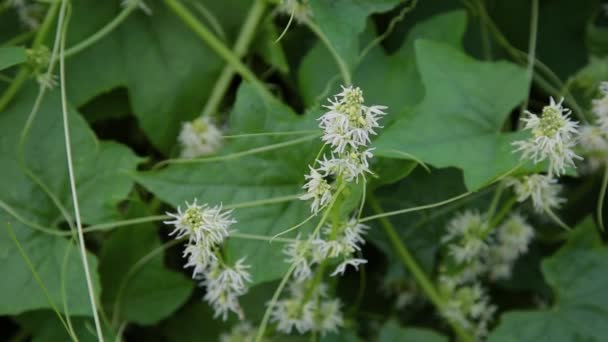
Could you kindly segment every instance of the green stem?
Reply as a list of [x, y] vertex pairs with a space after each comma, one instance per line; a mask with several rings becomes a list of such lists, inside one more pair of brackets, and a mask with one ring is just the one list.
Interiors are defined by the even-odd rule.
[[133, 11], [138, 8], [139, 1], [132, 1], [130, 5], [126, 7], [111, 21], [99, 30], [87, 38], [73, 46], [69, 48], [65, 51], [65, 57], [67, 58], [72, 56], [82, 51], [91, 46], [113, 31], [116, 28], [125, 20], [126, 20]]
[[[29, 72], [26, 66], [21, 66], [16, 76], [13, 81], [0, 97], [0, 112], [2, 112], [21, 88], [29, 76]], [[46, 13], [45, 18], [38, 31], [35, 37], [32, 45], [32, 49], [35, 49], [42, 45], [50, 30], [53, 22], [58, 12], [61, 2], [62, 1], [54, 1]]]
[[267, 145], [225, 155], [216, 156], [204, 158], [196, 158], [188, 159], [182, 158], [165, 160], [156, 164], [152, 169], [157, 169], [166, 164], [181, 164], [202, 163], [222, 161], [237, 159], [246, 156], [261, 153], [294, 145], [309, 141], [318, 138], [321, 134], [315, 134], [274, 144]]
[[[250, 9], [243, 26], [235, 43], [233, 51], [235, 56], [240, 59], [245, 55], [249, 46], [255, 35], [257, 27], [264, 13], [266, 6], [266, 0], [255, 0]], [[228, 63], [223, 69], [201, 114], [203, 116], [217, 115], [217, 111], [221, 101], [223, 98], [235, 73], [235, 69]]]
[[268, 91], [263, 83], [257, 79], [256, 75], [246, 66], [241, 62], [239, 58], [205, 27], [186, 7], [177, 0], [164, 0], [165, 4], [196, 34], [214, 51], [222, 58], [241, 76], [247, 81], [251, 83], [261, 94], [269, 98], [273, 98], [273, 95]]
[[513, 206], [517, 203], [517, 198], [513, 197], [506, 202], [498, 213], [493, 217], [489, 216], [490, 222], [490, 227], [494, 227], [498, 225], [511, 210]]
[[505, 183], [504, 182], [500, 182], [497, 186], [489, 208], [487, 212], [487, 219], [491, 219], [493, 217], [505, 187]]
[[605, 166], [604, 174], [603, 175], [602, 182], [599, 195], [597, 207], [597, 216], [598, 224], [602, 232], [603, 230], [604, 232], [603, 213], [604, 200], [605, 198], [606, 190], [608, 186], [608, 167]]
[[[431, 281], [420, 267], [405, 245], [402, 242], [392, 223], [385, 217], [379, 217], [380, 223], [392, 244], [395, 250], [403, 263], [412, 275], [425, 294], [440, 313], [446, 305]], [[473, 338], [458, 325], [454, 323], [450, 322], [452, 328], [461, 341], [473, 341]], [[373, 210], [380, 215], [384, 213], [378, 201], [372, 193], [368, 198], [368, 202]]]
[[446, 200], [426, 205], [398, 210], [389, 212], [384, 212], [369, 216], [361, 219], [360, 221], [361, 223], [373, 220], [406, 213], [429, 209], [437, 207], [456, 201], [465, 197], [471, 194], [471, 192], [467, 192], [451, 198]]
[[523, 102], [521, 111], [522, 115], [528, 106], [529, 96], [532, 86], [532, 83], [534, 71], [534, 62], [536, 59], [536, 47], [538, 24], [538, 13], [539, 9], [538, 0], [532, 0], [531, 3], [530, 33], [528, 51], [528, 63], [526, 72], [527, 76], [528, 86], [527, 91], [527, 95]]
[[[269, 305], [265, 311], [264, 315], [257, 332], [255, 342], [261, 342], [264, 338], [266, 329], [269, 322], [271, 312], [279, 297], [286, 285], [291, 275], [295, 269], [296, 264], [293, 263], [283, 277], [280, 284], [275, 291]], [[314, 236], [316, 236], [326, 221], [336, 201], [341, 194], [345, 187], [343, 183], [337, 190], [327, 208], [324, 212], [320, 220], [307, 241], [306, 245], [303, 249], [304, 253], [311, 243]]]
[[344, 84], [347, 86], [352, 84], [352, 77], [348, 66], [346, 63], [335, 49], [327, 37], [319, 27], [313, 22], [307, 19], [304, 22], [309, 28], [321, 41], [326, 47], [333, 57], [340, 71]]
[[19, 45], [26, 42], [30, 39], [35, 36], [35, 31], [29, 31], [20, 34], [8, 40], [1, 44], [0, 45], [3, 46], [12, 46]]

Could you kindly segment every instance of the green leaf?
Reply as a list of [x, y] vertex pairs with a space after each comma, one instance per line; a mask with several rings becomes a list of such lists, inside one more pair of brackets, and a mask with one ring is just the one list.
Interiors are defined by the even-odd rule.
[[[44, 342], [67, 341], [71, 339], [67, 331], [52, 311], [42, 310], [25, 313], [16, 317], [16, 321], [20, 324], [25, 331], [32, 335], [31, 342]], [[71, 321], [74, 331], [79, 341], [88, 342], [93, 342], [98, 341], [95, 331], [94, 321], [88, 317], [71, 316]], [[114, 333], [108, 329], [104, 329], [104, 339], [109, 340], [115, 339]]]
[[[144, 325], [151, 325], [170, 315], [187, 300], [195, 285], [195, 281], [188, 278], [181, 273], [167, 269], [163, 262], [163, 253], [159, 253], [140, 267], [134, 268], [143, 258], [161, 245], [156, 229], [154, 224], [142, 224], [115, 231], [104, 243], [100, 258], [100, 266], [99, 270], [103, 289], [102, 300], [108, 312], [112, 312], [116, 308], [120, 311], [119, 316], [126, 321], [138, 323]], [[132, 218], [150, 215], [141, 204], [132, 203], [130, 217]], [[118, 300], [119, 306], [114, 305]], [[118, 297], [122, 287], [122, 294]]]
[[[30, 310], [45, 308], [51, 308], [51, 304], [36, 281], [16, 245], [9, 237], [5, 226], [9, 223], [25, 253], [31, 261], [48, 292], [54, 304], [61, 313], [66, 311], [63, 304], [65, 299], [70, 315], [92, 315], [91, 306], [85, 281], [83, 267], [78, 249], [76, 245], [65, 239], [47, 235], [33, 230], [29, 227], [16, 223], [13, 218], [0, 211], [0, 220], [2, 226], [0, 230], [0, 272], [8, 276], [0, 283], [0, 315], [14, 315]], [[89, 253], [87, 257], [95, 289], [99, 289], [99, 282], [96, 271], [97, 263], [96, 257]]]
[[[40, 111], [27, 136], [23, 149], [23, 160], [31, 175], [27, 175], [17, 155], [19, 137], [33, 102], [35, 91], [32, 87], [25, 89], [5, 112], [0, 113], [0, 163], [3, 167], [3, 175], [0, 179], [0, 201], [24, 219], [51, 230], [67, 220], [49, 198], [54, 196], [66, 209], [69, 215], [73, 215], [71, 192], [69, 183], [60, 103], [57, 92], [49, 93], [41, 105]], [[117, 206], [128, 195], [133, 183], [126, 173], [133, 171], [140, 160], [128, 148], [112, 142], [99, 142], [81, 117], [75, 111], [69, 110], [69, 118], [74, 167], [82, 219], [84, 223], [97, 223], [119, 217]], [[62, 307], [61, 280], [64, 276], [69, 298], [69, 312], [81, 315], [91, 315], [90, 305], [78, 251], [67, 239], [41, 232], [21, 223], [10, 213], [0, 208], [2, 230], [7, 222], [11, 223], [16, 235], [47, 287], [55, 304]], [[0, 302], [0, 313], [17, 313], [50, 306], [8, 235], [3, 231], [0, 240], [0, 272], [12, 275], [1, 285]], [[96, 258], [89, 255], [89, 262], [93, 279], [97, 289]], [[62, 272], [63, 259], [68, 246], [72, 246], [67, 262], [67, 272]], [[49, 192], [43, 191], [43, 185]]]
[[22, 47], [0, 47], [0, 71], [6, 69], [15, 65], [21, 64], [27, 60], [27, 56], [26, 49]]
[[219, 320], [213, 319], [213, 311], [207, 303], [198, 299], [195, 301], [191, 302], [169, 318], [161, 323], [162, 336], [169, 342], [200, 342], [203, 335], [205, 339], [215, 341], [219, 340], [219, 334], [229, 329], [223, 321]]
[[[250, 156], [216, 162], [181, 164], [173, 164], [159, 171], [141, 172], [136, 175], [137, 181], [164, 201], [176, 207], [196, 198], [203, 203], [228, 205], [298, 194], [304, 181], [304, 175], [308, 170], [307, 165], [313, 161], [320, 148], [320, 139], [314, 138], [309, 141], [300, 144]], [[253, 88], [244, 84], [239, 90], [235, 107], [230, 117], [231, 134], [303, 130], [309, 130], [316, 126], [314, 114], [298, 117], [286, 106], [278, 102], [261, 98]], [[238, 222], [235, 227], [239, 232], [272, 236], [306, 219], [309, 215], [309, 203], [298, 200], [288, 202], [234, 210], [234, 215]], [[285, 271], [288, 265], [283, 262], [282, 243], [238, 239], [231, 239], [228, 243], [228, 248], [232, 261], [247, 255], [247, 263], [252, 265], [251, 272], [254, 284], [279, 278]], [[225, 151], [233, 152], [294, 139], [303, 136], [260, 137], [238, 139], [226, 146]]]
[[359, 50], [358, 43], [358, 37], [364, 30], [367, 18], [372, 14], [387, 11], [399, 4], [399, 0], [335, 0], [331, 1], [319, 0], [308, 1], [313, 12], [313, 18], [325, 35], [331, 44], [341, 57], [350, 64], [356, 59]]
[[399, 114], [391, 126], [384, 129], [375, 143], [378, 155], [396, 158], [406, 158], [403, 153], [411, 154], [423, 161], [438, 167], [454, 166], [463, 169], [465, 183], [470, 190], [477, 190], [510, 170], [518, 164], [518, 156], [512, 153], [511, 143], [514, 139], [514, 135], [500, 133], [504, 122], [511, 110], [524, 98], [526, 91], [526, 78], [524, 70], [509, 63], [501, 62], [492, 63], [475, 61], [454, 48], [429, 41], [420, 41], [415, 44], [419, 69], [426, 92], [425, 97], [421, 104], [412, 110], [407, 110]]
[[[379, 188], [375, 193], [384, 211], [390, 211], [430, 204], [445, 200], [466, 192], [462, 179], [462, 174], [455, 169], [442, 169], [438, 170], [432, 169], [430, 173], [421, 167], [417, 167], [410, 175], [396, 184]], [[447, 206], [433, 210], [414, 212], [410, 214], [395, 216], [390, 219], [401, 237], [403, 242], [412, 253], [425, 271], [431, 274], [434, 268], [435, 260], [437, 252], [440, 247], [440, 240], [445, 231], [445, 224], [452, 216], [454, 211], [469, 201], [464, 200]], [[389, 261], [399, 263], [399, 268], [403, 267], [382, 229], [378, 227], [369, 231], [369, 238], [389, 257]]]
[[385, 323], [380, 332], [379, 337], [379, 342], [388, 342], [411, 341], [438, 342], [447, 342], [448, 338], [431, 330], [416, 328], [404, 328], [400, 326], [396, 320], [391, 320]]
[[[82, 105], [96, 96], [122, 85], [128, 89], [131, 107], [141, 127], [153, 145], [165, 154], [169, 154], [176, 141], [181, 123], [199, 115], [224, 63], [183, 23], [161, 3], [149, 3], [154, 15], [149, 16], [137, 10], [116, 30], [91, 47], [70, 58], [67, 65], [68, 91], [71, 101], [77, 105]], [[70, 24], [70, 45], [77, 43], [109, 22], [120, 10], [119, 1], [78, 1], [74, 6], [73, 20]], [[229, 13], [228, 8], [245, 3], [230, 1], [220, 13], [222, 17], [231, 16], [235, 22], [244, 11]], [[95, 11], [94, 19], [90, 20], [90, 11]]]
[[[439, 15], [417, 24], [411, 29], [402, 45], [396, 52], [389, 54], [379, 46], [371, 50], [354, 72], [354, 84], [362, 88], [367, 103], [387, 105], [390, 114], [388, 118], [405, 108], [419, 103], [423, 99], [424, 89], [416, 65], [416, 57], [413, 43], [420, 39], [427, 39], [445, 43], [460, 48], [466, 25], [466, 15], [461, 10]], [[334, 75], [338, 75], [338, 71], [331, 59], [329, 54], [322, 45], [317, 44], [307, 55], [302, 62], [299, 72], [299, 84], [304, 101], [309, 105], [325, 100], [317, 97], [325, 91], [328, 83]]]
[[[498, 326], [492, 333], [489, 340], [498, 342], [507, 341], [536, 341], [540, 339], [548, 341], [604, 341], [608, 336], [608, 296], [605, 289], [608, 285], [608, 248], [602, 247], [596, 233], [591, 232], [594, 228], [592, 221], [588, 219], [572, 233], [567, 244], [554, 255], [543, 262], [542, 267], [544, 275], [554, 292], [555, 301], [550, 309], [531, 311], [511, 311], [502, 315]], [[589, 239], [589, 235], [596, 236]]]

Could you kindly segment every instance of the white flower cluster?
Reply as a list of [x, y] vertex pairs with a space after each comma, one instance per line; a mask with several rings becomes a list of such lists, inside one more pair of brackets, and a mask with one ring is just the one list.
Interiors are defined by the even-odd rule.
[[570, 110], [562, 106], [563, 99], [556, 103], [552, 97], [549, 105], [544, 107], [540, 117], [527, 111], [528, 117], [523, 119], [525, 123], [525, 129], [531, 130], [532, 136], [529, 140], [517, 141], [512, 144], [517, 147], [515, 151], [523, 151], [522, 158], [532, 160], [535, 164], [547, 160], [549, 164], [547, 175], [537, 174], [522, 177], [518, 179], [514, 178], [507, 180], [506, 184], [513, 187], [519, 203], [531, 198], [535, 210], [540, 213], [550, 211], [554, 208], [559, 208], [566, 200], [558, 196], [562, 187], [558, 184], [557, 177], [565, 173], [567, 167], [575, 167], [574, 159], [583, 159], [573, 151], [580, 138], [578, 124], [570, 119]]
[[310, 19], [313, 15], [312, 11], [309, 4], [309, 0], [282, 0], [280, 5], [278, 7], [279, 12], [283, 13], [290, 16], [292, 15], [296, 22], [301, 23], [305, 22]]
[[496, 308], [491, 304], [480, 283], [480, 277], [487, 274], [491, 280], [510, 277], [513, 265], [517, 258], [528, 250], [528, 246], [534, 235], [532, 227], [519, 215], [513, 214], [493, 232], [486, 219], [476, 212], [468, 211], [455, 217], [447, 226], [447, 236], [443, 239], [443, 243], [448, 243], [448, 258], [440, 268], [439, 287], [442, 295], [446, 300], [447, 304], [442, 313], [445, 318], [460, 325], [480, 338], [486, 335], [488, 323], [492, 320]]
[[44, 14], [44, 8], [41, 4], [37, 3], [32, 3], [26, 0], [8, 0], [8, 6], [13, 7], [17, 13], [19, 19], [24, 26], [31, 30], [35, 30], [38, 29], [41, 23], [41, 19]]
[[175, 235], [177, 239], [187, 236], [188, 240], [183, 254], [188, 260], [184, 267], [193, 267], [193, 279], [202, 279], [201, 285], [205, 286], [207, 290], [204, 298], [213, 307], [216, 317], [221, 316], [225, 321], [229, 311], [235, 312], [242, 320], [243, 314], [238, 302], [238, 298], [247, 292], [246, 282], [251, 282], [251, 278], [243, 259], [238, 260], [234, 266], [228, 266], [222, 261], [218, 251], [221, 245], [231, 232], [230, 226], [237, 222], [231, 216], [231, 211], [223, 211], [221, 206], [198, 205], [196, 199], [191, 203], [186, 203], [186, 210], [182, 211], [179, 206], [177, 214], [166, 213], [174, 219], [163, 223], [174, 226], [174, 230], [169, 235]]
[[290, 298], [280, 300], [272, 307], [271, 316], [271, 321], [277, 323], [277, 330], [284, 333], [288, 334], [295, 329], [301, 334], [311, 331], [319, 332], [323, 336], [329, 332], [334, 332], [343, 325], [343, 316], [341, 310], [341, 302], [337, 299], [328, 299], [325, 284], [320, 284], [310, 289], [314, 282], [301, 282], [299, 283], [293, 283], [290, 288]]
[[585, 156], [586, 163], [585, 167], [586, 171], [591, 172], [608, 165], [608, 82], [602, 82], [599, 89], [603, 96], [592, 101], [592, 110], [595, 116], [595, 124], [582, 125], [580, 134], [579, 144]]
[[182, 147], [181, 154], [181, 158], [194, 158], [206, 155], [212, 154], [222, 147], [222, 132], [213, 122], [209, 117], [198, 117], [192, 121], [183, 123], [178, 138], [178, 140]]
[[353, 218], [348, 221], [334, 228], [336, 231], [332, 233], [332, 226], [325, 227], [321, 235], [312, 238], [310, 242], [306, 240], [297, 239], [285, 247], [284, 252], [287, 257], [285, 261], [291, 264], [295, 264], [295, 269], [293, 275], [295, 282], [302, 282], [312, 277], [313, 272], [312, 268], [323, 261], [329, 259], [337, 259], [341, 261], [330, 276], [333, 276], [344, 273], [348, 265], [352, 266], [357, 270], [359, 265], [367, 263], [367, 260], [353, 257], [355, 253], [361, 250], [361, 246], [365, 243], [363, 236], [370, 227], [360, 223]]
[[565, 199], [559, 196], [562, 188], [556, 179], [549, 175], [537, 174], [533, 174], [516, 178], [510, 178], [506, 180], [506, 184], [512, 187], [516, 196], [517, 201], [521, 203], [530, 198], [534, 208], [538, 213], [542, 213], [548, 209], [558, 209], [565, 201]]
[[495, 245], [491, 248], [486, 261], [487, 268], [491, 279], [507, 279], [511, 276], [513, 265], [519, 256], [526, 253], [529, 245], [534, 236], [534, 229], [518, 214], [511, 214], [509, 218], [500, 226], [497, 228], [496, 241]]
[[487, 226], [486, 222], [478, 212], [466, 211], [457, 216], [448, 223], [447, 228], [447, 235], [442, 239], [442, 243], [449, 243], [448, 248], [450, 256], [458, 263], [469, 263], [477, 258], [488, 250], [488, 245], [486, 241], [486, 235]]
[[524, 129], [531, 130], [532, 135], [529, 139], [521, 141], [517, 141], [513, 143], [517, 151], [522, 151], [522, 159], [528, 159], [536, 163], [548, 160], [549, 164], [549, 168], [548, 172], [550, 176], [559, 176], [565, 173], [567, 167], [574, 167], [574, 159], [582, 159], [572, 150], [576, 144], [578, 132], [578, 123], [570, 119], [570, 110], [562, 106], [563, 99], [556, 103], [551, 97], [550, 105], [543, 107], [541, 117], [526, 110], [527, 117], [522, 119], [525, 123]]
[[488, 325], [492, 320], [496, 311], [496, 306], [492, 305], [488, 296], [480, 285], [476, 283], [466, 286], [455, 286], [449, 281], [443, 281], [440, 277], [440, 293], [446, 300], [446, 304], [441, 313], [448, 321], [456, 323], [464, 329], [473, 333], [477, 339], [481, 339], [487, 335], [488, 331]]
[[241, 321], [232, 327], [229, 333], [222, 333], [220, 336], [220, 342], [254, 342], [256, 335], [256, 330], [249, 321]]
[[329, 110], [319, 120], [319, 126], [324, 130], [323, 141], [333, 149], [329, 158], [325, 155], [322, 160], [314, 161], [320, 166], [316, 169], [310, 166], [310, 174], [305, 176], [307, 182], [303, 187], [307, 193], [300, 197], [304, 201], [312, 198], [311, 211], [316, 214], [331, 201], [335, 187], [336, 179], [348, 182], [357, 181], [367, 173], [372, 173], [369, 169], [369, 159], [373, 158], [372, 149], [367, 148], [371, 141], [370, 136], [376, 134], [375, 129], [380, 128], [379, 121], [384, 114], [385, 106], [365, 106], [361, 89], [350, 86], [343, 88], [342, 92], [336, 95], [333, 100], [329, 100], [330, 105], [326, 106]]

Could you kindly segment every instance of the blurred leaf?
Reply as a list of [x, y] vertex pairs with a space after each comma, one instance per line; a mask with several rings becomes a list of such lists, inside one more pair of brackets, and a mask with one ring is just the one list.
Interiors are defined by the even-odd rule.
[[[30, 334], [32, 335], [31, 342], [44, 342], [67, 341], [71, 339], [67, 331], [52, 311], [41, 310], [26, 313], [16, 317], [17, 322]], [[90, 318], [71, 316], [71, 320], [74, 331], [79, 340], [83, 342], [93, 342], [98, 341], [95, 330], [94, 321]], [[104, 339], [111, 340], [115, 338], [109, 329], [104, 329]]]
[[[387, 119], [405, 108], [419, 103], [423, 99], [424, 89], [416, 65], [416, 58], [414, 48], [414, 42], [422, 38], [446, 43], [455, 47], [460, 47], [466, 24], [466, 17], [463, 11], [455, 11], [433, 17], [414, 26], [401, 46], [396, 52], [389, 54], [382, 49], [381, 45], [374, 48], [368, 53], [354, 72], [354, 84], [362, 88], [367, 103], [387, 105], [390, 114]], [[327, 85], [333, 76], [338, 75], [338, 71], [331, 59], [331, 56], [321, 44], [317, 44], [307, 55], [302, 62], [299, 72], [299, 84], [300, 90], [306, 104], [311, 105], [324, 100], [317, 97], [328, 91]], [[369, 42], [374, 38], [370, 32]]]
[[[575, 2], [570, 0], [553, 0], [549, 1], [539, 1], [539, 21], [537, 42], [537, 57], [551, 68], [562, 80], [566, 79], [586, 63], [588, 54], [585, 44], [585, 29], [592, 16], [600, 10], [599, 0], [584, 0]], [[513, 0], [511, 1], [486, 1], [490, 14], [511, 43], [522, 51], [528, 51], [530, 13], [531, 9], [530, 0]]]
[[[116, 30], [91, 47], [70, 58], [67, 66], [68, 94], [74, 104], [82, 105], [98, 95], [120, 86], [125, 86], [128, 90], [133, 111], [141, 127], [155, 147], [167, 155], [175, 144], [181, 123], [199, 115], [224, 63], [183, 23], [161, 3], [153, 2], [149, 4], [154, 15], [149, 16], [137, 10]], [[106, 24], [121, 10], [120, 1], [98, 1], [89, 0], [75, 2], [69, 36], [71, 44], [77, 43]], [[230, 26], [240, 25], [248, 2], [234, 0], [217, 4], [213, 1], [205, 2], [209, 12], [218, 16], [217, 21]]]
[[[74, 167], [82, 219], [86, 223], [96, 223], [118, 217], [117, 204], [125, 198], [133, 184], [126, 172], [134, 170], [139, 160], [128, 148], [112, 142], [99, 142], [78, 114], [71, 110], [69, 116]], [[18, 140], [33, 102], [34, 88], [26, 88], [6, 111], [0, 114], [0, 163], [3, 167], [3, 175], [0, 179], [0, 199], [22, 217], [43, 227], [53, 230], [65, 219], [46, 193], [24, 172], [17, 156]], [[91, 315], [90, 305], [78, 251], [67, 239], [46, 234], [19, 223], [10, 213], [0, 210], [2, 230], [9, 221], [18, 239], [48, 288], [54, 303], [62, 308], [61, 280], [64, 276], [70, 312], [77, 315]], [[48, 94], [28, 135], [23, 150], [25, 163], [32, 173], [63, 205], [69, 213], [73, 214], [64, 143], [59, 96], [57, 92]], [[51, 307], [35, 280], [6, 232], [0, 233], [0, 272], [9, 275], [0, 285], [0, 314], [18, 313], [34, 309]], [[99, 290], [95, 256], [88, 256], [94, 283]], [[70, 251], [65, 272], [62, 271], [62, 265], [68, 245], [73, 247]]]
[[605, 289], [608, 285], [608, 248], [602, 247], [591, 220], [588, 219], [572, 233], [567, 244], [554, 255], [543, 262], [542, 267], [545, 278], [555, 292], [555, 301], [551, 308], [532, 311], [511, 311], [503, 314], [497, 327], [490, 336], [490, 341], [561, 341], [604, 341], [608, 336], [608, 314], [605, 309], [608, 304], [608, 296]]
[[218, 341], [219, 334], [229, 329], [224, 321], [213, 319], [213, 312], [207, 303], [198, 298], [194, 301], [189, 303], [165, 321], [161, 323], [162, 336], [169, 342], [197, 342], [201, 341], [203, 337], [207, 340], [214, 341]]
[[27, 59], [26, 49], [21, 47], [0, 47], [0, 71], [9, 67], [20, 64], [26, 61]]
[[269, 18], [263, 21], [259, 29], [260, 31], [257, 36], [252, 45], [252, 48], [263, 58], [266, 63], [275, 68], [280, 72], [285, 74], [289, 72], [289, 67], [281, 42], [277, 42], [279, 34], [275, 25], [269, 16]]
[[[103, 289], [102, 300], [108, 312], [112, 312], [122, 286], [125, 284], [119, 303], [120, 317], [126, 321], [138, 323], [144, 325], [151, 325], [170, 315], [186, 301], [195, 285], [195, 281], [188, 278], [182, 274], [168, 269], [164, 266], [163, 253], [159, 253], [141, 267], [134, 268], [143, 258], [161, 245], [159, 238], [154, 225], [148, 223], [117, 230], [105, 241], [101, 253], [99, 270]], [[135, 203], [131, 207], [130, 219], [150, 215], [144, 207]]]
[[379, 338], [379, 342], [419, 341], [430, 342], [446, 342], [448, 341], [447, 337], [441, 335], [431, 330], [416, 328], [412, 328], [408, 327], [406, 328], [399, 326], [398, 322], [394, 320], [391, 320], [385, 323], [380, 332]]
[[[446, 169], [434, 170], [430, 173], [418, 166], [409, 176], [395, 184], [380, 188], [376, 191], [376, 195], [381, 204], [384, 211], [389, 211], [419, 206], [439, 202], [461, 194], [466, 191], [462, 179], [462, 174], [455, 169]], [[415, 212], [410, 214], [395, 216], [390, 219], [401, 237], [403, 242], [419, 262], [423, 269], [430, 274], [433, 269], [437, 251], [440, 246], [440, 239], [444, 232], [445, 223], [451, 218], [457, 203], [433, 210]], [[369, 230], [369, 238], [389, 257], [389, 261], [399, 262], [397, 256], [381, 228]], [[463, 200], [463, 204], [468, 202]]]
[[364, 30], [367, 17], [374, 13], [388, 11], [399, 4], [400, 0], [334, 0], [330, 1], [322, 0], [311, 0], [309, 3], [313, 13], [313, 19], [326, 36], [333, 47], [341, 57], [345, 60], [347, 64], [352, 64], [355, 60], [359, 51], [358, 42], [358, 36]]
[[526, 81], [524, 70], [506, 62], [489, 63], [476, 61], [449, 46], [429, 41], [417, 41], [416, 48], [419, 69], [426, 91], [425, 99], [418, 107], [401, 113], [391, 126], [384, 129], [375, 143], [378, 155], [396, 158], [406, 158], [403, 153], [410, 154], [437, 167], [455, 166], [463, 170], [465, 183], [470, 190], [477, 190], [518, 165], [518, 155], [512, 153], [513, 134], [500, 134], [504, 122], [511, 110], [525, 97]]
[[[304, 174], [309, 171], [307, 165], [313, 161], [320, 147], [319, 139], [314, 138], [307, 142], [250, 156], [216, 162], [181, 164], [173, 164], [159, 171], [137, 173], [136, 180], [164, 201], [176, 207], [196, 198], [203, 203], [228, 205], [298, 194], [304, 181]], [[299, 118], [287, 106], [275, 101], [262, 99], [252, 87], [244, 85], [239, 91], [236, 104], [231, 116], [231, 134], [309, 130], [316, 127], [315, 115], [310, 114]], [[298, 200], [277, 204], [235, 210], [234, 215], [238, 222], [235, 227], [239, 232], [272, 236], [306, 219], [309, 215], [309, 203]], [[234, 261], [243, 256], [247, 256], [247, 263], [252, 265], [251, 272], [254, 284], [279, 278], [289, 266], [283, 262], [282, 244], [278, 242], [257, 241], [238, 239], [232, 239], [227, 243], [229, 252]], [[302, 137], [298, 135], [292, 136], [241, 138], [227, 145], [225, 151], [234, 152]]]

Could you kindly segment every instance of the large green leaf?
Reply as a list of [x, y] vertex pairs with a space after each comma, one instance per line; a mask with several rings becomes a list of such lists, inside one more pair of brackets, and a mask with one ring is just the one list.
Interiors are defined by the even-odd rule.
[[551, 308], [543, 310], [529, 311], [511, 311], [502, 315], [498, 326], [490, 336], [490, 341], [500, 342], [506, 341], [605, 341], [608, 337], [608, 296], [605, 289], [608, 285], [608, 249], [601, 246], [601, 241], [597, 235], [596, 229], [591, 220], [587, 220], [583, 225], [577, 227], [577, 231], [572, 233], [567, 245], [553, 256], [545, 260], [542, 265], [544, 275], [547, 281], [553, 289], [556, 298]]
[[[199, 114], [224, 64], [206, 44], [160, 2], [148, 3], [154, 15], [149, 16], [137, 10], [116, 30], [91, 47], [70, 58], [67, 65], [68, 81], [68, 93], [74, 104], [81, 105], [102, 93], [117, 87], [124, 87], [128, 89], [132, 109], [141, 127], [155, 147], [168, 155], [175, 143], [181, 122], [191, 119]], [[119, 1], [78, 1], [74, 6], [69, 36], [71, 44], [75, 44], [90, 35], [115, 17], [121, 9]], [[210, 7], [208, 11], [217, 15], [216, 21], [221, 22], [231, 38], [242, 21], [248, 1], [232, 0], [217, 4], [213, 1], [203, 4]], [[92, 11], [97, 15], [91, 16]]]
[[[17, 155], [19, 137], [33, 102], [35, 90], [30, 87], [20, 94], [6, 111], [0, 114], [0, 163], [3, 167], [3, 175], [0, 179], [0, 200], [19, 216], [47, 229], [54, 229], [66, 219], [52, 202], [50, 196], [56, 198], [71, 216], [73, 212], [64, 143], [60, 104], [57, 93], [50, 93], [41, 105], [39, 113], [30, 130], [23, 148], [23, 161], [30, 173], [28, 177]], [[131, 190], [132, 183], [126, 172], [134, 170], [140, 159], [127, 148], [112, 142], [99, 142], [81, 117], [75, 111], [70, 111], [69, 116], [74, 167], [82, 219], [86, 223], [97, 223], [119, 217], [117, 206]], [[17, 237], [49, 291], [55, 304], [61, 306], [62, 300], [61, 287], [63, 278], [68, 296], [69, 311], [74, 314], [90, 315], [91, 311], [79, 254], [75, 247], [66, 239], [41, 232], [22, 224], [9, 212], [0, 210], [3, 232], [7, 222], [11, 223]], [[9, 275], [0, 285], [0, 314], [16, 313], [50, 306], [9, 236], [4, 231], [0, 236], [0, 272]], [[95, 256], [88, 256], [94, 283], [98, 285]], [[67, 258], [65, 273], [62, 268], [65, 254], [69, 246], [73, 247]]]
[[[159, 171], [137, 173], [136, 180], [161, 199], [175, 206], [184, 205], [184, 201], [191, 201], [195, 198], [204, 203], [227, 205], [266, 199], [300, 193], [307, 167], [313, 160], [320, 147], [319, 138], [304, 143], [251, 156], [215, 162], [183, 164], [173, 164]], [[232, 134], [303, 130], [309, 130], [317, 126], [312, 114], [301, 117], [296, 116], [289, 108], [278, 102], [261, 98], [251, 86], [242, 86], [238, 94], [236, 105], [231, 115], [230, 125]], [[309, 215], [309, 204], [298, 200], [289, 202], [236, 210], [234, 214], [239, 223], [234, 227], [241, 232], [271, 236], [300, 222]], [[251, 271], [254, 283], [272, 280], [281, 276], [288, 265], [283, 262], [282, 247], [281, 243], [233, 239], [228, 242], [229, 252], [233, 260], [247, 255], [247, 263], [253, 264]], [[226, 151], [233, 152], [294, 139], [294, 137], [255, 137], [228, 144]]]
[[397, 158], [404, 158], [404, 153], [413, 155], [428, 163], [438, 167], [454, 166], [462, 169], [467, 187], [471, 190], [477, 190], [511, 169], [518, 163], [518, 156], [512, 153], [511, 141], [515, 138], [510, 134], [501, 134], [501, 129], [508, 114], [526, 95], [526, 79], [524, 70], [511, 64], [503, 62], [492, 63], [475, 61], [461, 52], [444, 44], [427, 41], [417, 41], [416, 52], [419, 69], [426, 92], [425, 99], [415, 109], [403, 111], [390, 127], [385, 128], [375, 143], [378, 155]]
[[27, 56], [25, 48], [19, 47], [0, 47], [0, 71], [10, 67], [24, 62], [27, 60]]
[[359, 51], [358, 42], [358, 35], [363, 32], [366, 23], [367, 17], [374, 13], [383, 12], [389, 10], [398, 4], [400, 0], [335, 0], [331, 1], [321, 0], [311, 0], [309, 3], [312, 9], [314, 21], [316, 22], [338, 54], [350, 64], [355, 60]]
[[[31, 335], [31, 342], [44, 342], [67, 341], [71, 339], [65, 328], [53, 312], [48, 310], [39, 310], [23, 314], [16, 317], [16, 321], [21, 325], [23, 329]], [[93, 342], [98, 341], [94, 328], [94, 323], [91, 317], [85, 317], [71, 316], [71, 321], [74, 332], [79, 341], [88, 342]], [[106, 340], [114, 339], [113, 332], [106, 328], [103, 333]]]
[[[184, 274], [167, 269], [163, 262], [163, 253], [159, 253], [144, 264], [136, 266], [146, 256], [161, 245], [156, 229], [154, 224], [142, 224], [114, 232], [105, 242], [101, 253], [99, 270], [102, 284], [102, 300], [108, 312], [112, 312], [126, 321], [147, 325], [153, 324], [173, 313], [181, 305], [186, 301], [195, 285], [195, 281], [187, 278]], [[129, 216], [136, 217], [149, 215], [142, 205], [134, 203]], [[120, 313], [113, 312], [116, 308]]]
[[[419, 103], [423, 99], [424, 89], [416, 65], [416, 60], [414, 44], [418, 39], [426, 39], [445, 43], [456, 47], [460, 47], [466, 24], [466, 16], [461, 10], [439, 15], [419, 23], [408, 32], [408, 36], [398, 50], [390, 55], [379, 46], [371, 50], [354, 72], [354, 84], [362, 88], [367, 103], [387, 105], [390, 114], [388, 119], [405, 108]], [[302, 95], [307, 105], [312, 105], [320, 100], [318, 96], [326, 90], [327, 84], [338, 72], [336, 67], [331, 62], [331, 57], [322, 45], [317, 44], [302, 61], [299, 72], [299, 84]]]

